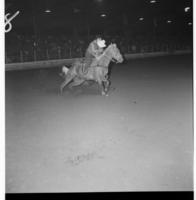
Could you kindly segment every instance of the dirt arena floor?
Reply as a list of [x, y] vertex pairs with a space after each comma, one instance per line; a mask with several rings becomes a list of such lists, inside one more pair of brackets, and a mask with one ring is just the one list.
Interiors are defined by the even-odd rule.
[[108, 97], [101, 96], [96, 84], [77, 87], [73, 90], [65, 89], [63, 96], [59, 95], [59, 86], [63, 79], [58, 74], [61, 68], [15, 71], [6, 72], [6, 189], [6, 193], [63, 192], [86, 192], [109, 191], [193, 191], [193, 99], [192, 86], [193, 82], [192, 77], [193, 64], [191, 55], [182, 55], [126, 61], [124, 64], [113, 65], [111, 74], [112, 86]]

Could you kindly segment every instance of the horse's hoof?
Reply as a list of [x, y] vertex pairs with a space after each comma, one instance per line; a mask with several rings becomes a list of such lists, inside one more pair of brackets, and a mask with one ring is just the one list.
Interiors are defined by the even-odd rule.
[[104, 92], [102, 92], [102, 96], [109, 96], [108, 93]]
[[59, 92], [60, 95], [63, 95], [63, 91], [61, 89]]

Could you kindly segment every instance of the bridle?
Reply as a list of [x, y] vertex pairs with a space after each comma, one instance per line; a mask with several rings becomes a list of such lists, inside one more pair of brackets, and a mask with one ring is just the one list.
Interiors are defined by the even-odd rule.
[[112, 62], [119, 63], [119, 61], [117, 61], [114, 57], [113, 59], [110, 55], [109, 57], [104, 51], [103, 56], [106, 56], [109, 60], [110, 58]]
[[116, 59], [109, 56], [105, 54], [104, 56], [105, 56], [109, 59], [111, 59], [111, 61], [117, 63], [118, 61]]

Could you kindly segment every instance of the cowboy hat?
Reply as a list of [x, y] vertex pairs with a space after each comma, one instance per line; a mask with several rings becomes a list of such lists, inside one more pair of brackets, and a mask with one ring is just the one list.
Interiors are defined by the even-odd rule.
[[105, 40], [103, 40], [100, 38], [98, 38], [97, 41], [97, 45], [101, 48], [102, 48], [106, 47]]

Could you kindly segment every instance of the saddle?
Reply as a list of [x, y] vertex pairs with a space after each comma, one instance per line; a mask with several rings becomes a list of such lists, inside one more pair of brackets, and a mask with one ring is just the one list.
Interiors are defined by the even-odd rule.
[[84, 57], [81, 62], [81, 68], [80, 66], [81, 71], [85, 74], [87, 73], [89, 68], [94, 67], [96, 67], [98, 63], [96, 59], [95, 58], [89, 61], [87, 61]]
[[88, 64], [85, 59], [86, 58], [83, 58], [80, 64], [79, 71], [81, 74], [87, 74], [88, 72], [88, 67], [89, 69]]

